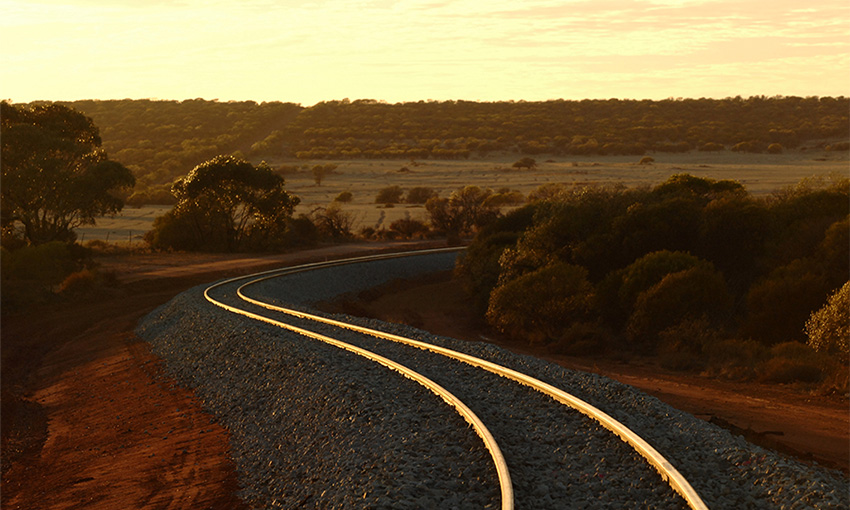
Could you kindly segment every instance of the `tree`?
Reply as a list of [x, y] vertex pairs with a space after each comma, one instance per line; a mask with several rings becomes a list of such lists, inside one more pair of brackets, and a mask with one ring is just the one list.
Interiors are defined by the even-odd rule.
[[123, 201], [113, 194], [122, 189], [134, 187], [135, 179], [130, 171], [120, 163], [110, 160], [102, 149], [98, 129], [89, 118], [67, 107], [56, 105], [15, 106], [3, 101], [0, 105], [2, 124], [2, 224], [4, 242], [22, 237], [30, 244], [40, 244], [52, 241], [73, 241], [76, 237], [72, 229], [87, 224], [94, 224], [96, 217], [119, 212], [123, 207]]
[[426, 208], [431, 223], [434, 228], [444, 231], [450, 236], [455, 236], [473, 231], [482, 227], [495, 220], [499, 213], [498, 208], [488, 204], [488, 199], [492, 194], [492, 190], [480, 188], [476, 186], [467, 186], [453, 192], [448, 199], [433, 197], [426, 202]]
[[327, 164], [325, 165], [316, 165], [312, 168], [312, 172], [315, 182], [317, 186], [321, 186], [321, 184], [324, 180], [326, 176], [334, 173], [338, 166], [334, 164]]
[[335, 239], [346, 239], [352, 236], [351, 229], [354, 223], [355, 219], [354, 215], [348, 211], [344, 211], [338, 202], [334, 202], [324, 208], [320, 208], [314, 211], [315, 220], [314, 221], [320, 233], [328, 237]]
[[[255, 167], [246, 161], [230, 156], [218, 156], [197, 166], [184, 177], [174, 182], [172, 192], [179, 201], [174, 209], [154, 226], [153, 239], [166, 232], [173, 232], [182, 237], [189, 237], [182, 242], [187, 248], [220, 251], [236, 251], [241, 249], [265, 247], [274, 238], [283, 236], [294, 208], [299, 202], [298, 198], [289, 194], [284, 187], [284, 179], [263, 163]], [[160, 246], [155, 247], [176, 247], [167, 243]]]

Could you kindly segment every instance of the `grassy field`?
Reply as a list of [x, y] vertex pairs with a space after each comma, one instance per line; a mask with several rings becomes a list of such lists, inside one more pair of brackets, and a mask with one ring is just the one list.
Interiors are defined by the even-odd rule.
[[[379, 189], [396, 184], [406, 191], [415, 186], [429, 186], [445, 197], [453, 191], [466, 185], [497, 189], [506, 187], [526, 194], [541, 185], [549, 183], [622, 184], [626, 186], [655, 185], [678, 173], [688, 173], [701, 177], [738, 180], [754, 195], [765, 195], [808, 177], [833, 173], [850, 175], [850, 161], [846, 152], [807, 151], [789, 151], [783, 154], [750, 154], [725, 151], [717, 153], [694, 152], [682, 154], [653, 154], [654, 164], [639, 165], [640, 156], [612, 156], [537, 158], [538, 166], [535, 170], [516, 170], [510, 166], [520, 157], [515, 155], [471, 161], [423, 161], [413, 164], [409, 161], [342, 160], [338, 161], [268, 161], [271, 166], [298, 164], [308, 169], [286, 175], [287, 188], [303, 201], [295, 213], [306, 213], [329, 204], [342, 191], [352, 192], [353, 200], [342, 207], [356, 216], [355, 230], [368, 226], [380, 228], [408, 215], [415, 219], [426, 219], [425, 207], [399, 204], [389, 209], [373, 203]], [[142, 235], [151, 228], [154, 218], [169, 209], [164, 206], [148, 206], [139, 208], [127, 208], [115, 218], [101, 218], [96, 226], [77, 229], [80, 240], [98, 239], [121, 243], [140, 240]], [[316, 186], [310, 169], [314, 164], [338, 164], [336, 172], [326, 177], [321, 186]]]

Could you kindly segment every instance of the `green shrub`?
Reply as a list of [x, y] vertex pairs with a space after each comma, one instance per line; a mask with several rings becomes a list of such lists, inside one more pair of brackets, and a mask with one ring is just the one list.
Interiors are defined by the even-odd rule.
[[803, 382], [812, 383], [821, 381], [825, 375], [824, 368], [827, 360], [810, 347], [800, 342], [786, 342], [773, 346], [770, 350], [771, 358], [765, 361], [759, 368], [759, 379], [764, 382], [783, 383]]
[[722, 332], [713, 326], [707, 317], [702, 316], [698, 318], [685, 319], [665, 329], [658, 334], [659, 340], [658, 356], [662, 367], [674, 370], [686, 370], [690, 371], [703, 369], [707, 362], [702, 352], [708, 347], [720, 343], [722, 336]]
[[61, 283], [68, 275], [82, 268], [85, 264], [90, 263], [88, 250], [81, 246], [56, 241], [39, 245], [25, 247], [11, 251], [4, 249], [0, 250], [2, 274], [2, 305], [5, 311], [25, 307], [35, 303], [48, 301], [52, 295], [55, 287]]
[[648, 290], [659, 282], [667, 275], [695, 267], [707, 263], [688, 253], [663, 250], [647, 254], [633, 263], [624, 270], [621, 283], [618, 292], [622, 306], [627, 310], [631, 310], [640, 294]]
[[766, 277], [750, 287], [746, 297], [746, 306], [747, 314], [741, 329], [742, 335], [759, 340], [769, 345], [795, 340], [805, 340], [805, 325], [812, 312], [821, 306], [828, 291], [823, 275], [810, 261], [799, 259], [790, 264], [775, 269]]

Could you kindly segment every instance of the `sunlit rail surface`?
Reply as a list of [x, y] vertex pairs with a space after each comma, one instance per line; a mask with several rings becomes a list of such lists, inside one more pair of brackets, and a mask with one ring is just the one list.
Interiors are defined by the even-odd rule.
[[594, 420], [626, 442], [654, 468], [676, 493], [682, 496], [693, 510], [708, 508], [690, 484], [669, 461], [643, 439], [618, 421], [599, 409], [565, 391], [535, 378], [489, 361], [443, 347], [396, 335], [275, 305], [247, 296], [247, 288], [264, 281], [301, 272], [343, 265], [460, 250], [457, 248], [442, 249], [364, 256], [334, 261], [313, 263], [263, 272], [222, 281], [207, 288], [204, 294], [208, 301], [231, 312], [274, 325], [355, 353], [399, 372], [423, 385], [454, 407], [475, 430], [484, 442], [493, 459], [500, 483], [502, 509], [514, 508], [512, 483], [506, 462], [497, 443], [483, 422], [459, 399], [433, 381], [396, 362], [367, 350], [333, 338], [252, 312], [239, 306], [230, 305], [212, 297], [212, 291], [225, 286], [232, 286], [244, 281], [236, 290], [236, 294], [243, 302], [296, 318], [357, 332], [377, 338], [410, 346], [439, 354], [509, 379], [534, 389], [569, 407], [575, 409]]

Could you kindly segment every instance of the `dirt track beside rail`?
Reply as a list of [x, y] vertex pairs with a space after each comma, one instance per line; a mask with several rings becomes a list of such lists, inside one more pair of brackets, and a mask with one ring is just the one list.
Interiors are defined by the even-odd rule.
[[[2, 315], [2, 508], [241, 508], [241, 502], [233, 495], [239, 489], [228, 452], [228, 432], [202, 410], [201, 404], [190, 392], [175, 385], [164, 373], [159, 361], [133, 334], [137, 321], [149, 311], [189, 287], [230, 275], [279, 266], [389, 248], [389, 245], [340, 245], [306, 252], [269, 256], [139, 255], [104, 259], [104, 269], [114, 270], [122, 285], [82, 299], [32, 308], [25, 313]], [[554, 359], [569, 366], [588, 369], [631, 383], [682, 409], [706, 418], [715, 417], [758, 432], [783, 430], [784, 436], [776, 436], [803, 451], [827, 461], [832, 450], [835, 465], [843, 466], [846, 472], [849, 428], [846, 402], [810, 397], [790, 390], [711, 382], [704, 379], [657, 372], [648, 365], [600, 364], [597, 360]], [[479, 332], [468, 322], [457, 321], [457, 301], [463, 299], [457, 288], [437, 281], [437, 287], [425, 285], [411, 291], [420, 298], [410, 298], [397, 294], [389, 298], [393, 305], [379, 304], [385, 317], [405, 313], [407, 299], [421, 299], [423, 295], [440, 295], [441, 305], [411, 316], [418, 327], [432, 328], [438, 333], [479, 340]]]

